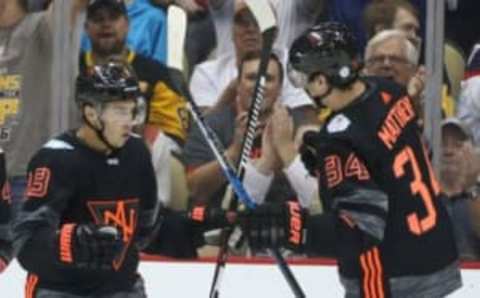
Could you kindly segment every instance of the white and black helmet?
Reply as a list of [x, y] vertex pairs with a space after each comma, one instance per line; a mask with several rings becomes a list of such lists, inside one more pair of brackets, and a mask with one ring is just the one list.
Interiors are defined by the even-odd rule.
[[79, 107], [89, 103], [92, 104], [105, 103], [113, 101], [134, 100], [140, 96], [140, 90], [137, 78], [133, 70], [127, 65], [116, 62], [109, 62], [108, 64], [96, 65], [88, 69], [86, 72], [79, 75], [76, 81], [76, 90], [75, 99]]
[[343, 24], [334, 22], [324, 22], [309, 29], [296, 39], [292, 45], [289, 54], [288, 73], [290, 79], [295, 86], [300, 87], [304, 87], [312, 75], [320, 73], [326, 76], [333, 86], [342, 87], [347, 86], [356, 79], [358, 75], [359, 67], [353, 63], [356, 61], [357, 54], [354, 37], [351, 31]]

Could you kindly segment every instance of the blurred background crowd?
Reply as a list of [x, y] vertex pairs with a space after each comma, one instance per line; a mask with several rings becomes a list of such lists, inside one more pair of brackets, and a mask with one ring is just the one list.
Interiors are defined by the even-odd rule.
[[[226, 149], [225, 154], [233, 163], [239, 159], [246, 119], [255, 83], [262, 45], [262, 36], [254, 18], [242, 0], [125, 0], [126, 10], [120, 9], [119, 0], [107, 0], [104, 9], [91, 9], [93, 0], [0, 0], [0, 144], [5, 149], [14, 202], [21, 200], [26, 184], [26, 167], [29, 159], [49, 138], [67, 128], [74, 128], [78, 120], [72, 100], [74, 78], [78, 72], [87, 71], [92, 65], [117, 59], [130, 64], [137, 74], [142, 92], [147, 104], [147, 116], [145, 125], [137, 129], [151, 148], [153, 164], [157, 175], [158, 199], [173, 210], [185, 210], [192, 204], [222, 205], [227, 183], [215, 158], [189, 114], [185, 100], [174, 88], [166, 70], [168, 22], [168, 5], [178, 5], [187, 12], [189, 21], [185, 51], [185, 63], [190, 92]], [[437, 0], [445, 16], [440, 24], [430, 25], [440, 16], [432, 14], [433, 1], [419, 0], [269, 0], [276, 14], [278, 25], [273, 58], [268, 65], [265, 101], [261, 110], [259, 128], [251, 158], [246, 167], [245, 186], [257, 202], [296, 200], [313, 212], [322, 212], [316, 180], [307, 173], [298, 156], [299, 141], [306, 130], [320, 128], [330, 111], [316, 108], [305, 92], [294, 87], [287, 78], [288, 49], [297, 36], [313, 25], [330, 20], [344, 23], [355, 33], [359, 58], [365, 76], [382, 76], [404, 86], [414, 100], [419, 117], [419, 125], [441, 133], [437, 136], [426, 131], [433, 153], [438, 159], [436, 170], [447, 198], [444, 202], [453, 220], [457, 242], [462, 258], [472, 260], [480, 258], [480, 149], [480, 22], [477, 17], [480, 2], [472, 0]], [[183, 231], [178, 231], [179, 239], [176, 254], [179, 258], [215, 254], [215, 247], [192, 241]], [[440, 59], [441, 80], [437, 85], [430, 81], [434, 76], [427, 64], [433, 58]], [[428, 49], [429, 40], [440, 31], [441, 57]], [[162, 238], [155, 240], [148, 252], [153, 254], [162, 248]], [[427, 116], [432, 113], [432, 107], [438, 107], [440, 116], [433, 123]], [[430, 97], [429, 88], [439, 89], [437, 98]]]

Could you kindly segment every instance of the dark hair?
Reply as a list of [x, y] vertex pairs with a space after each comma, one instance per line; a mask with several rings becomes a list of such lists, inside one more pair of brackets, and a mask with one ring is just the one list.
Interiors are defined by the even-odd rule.
[[[239, 73], [238, 77], [240, 78], [243, 72], [243, 67], [246, 62], [254, 60], [260, 60], [261, 58], [261, 53], [258, 51], [252, 51], [248, 52], [242, 57], [238, 67], [238, 73]], [[280, 83], [283, 83], [284, 77], [284, 69], [283, 65], [278, 56], [276, 53], [272, 52], [270, 55], [269, 60], [273, 60], [277, 65], [279, 70], [279, 75]]]
[[389, 29], [393, 27], [393, 23], [397, 7], [390, 1], [384, 2], [373, 2], [367, 5], [363, 14], [363, 21], [368, 40], [372, 37], [377, 33], [379, 28], [384, 29]]
[[379, 28], [382, 30], [388, 29], [392, 29], [396, 14], [399, 9], [403, 9], [407, 11], [419, 19], [419, 12], [412, 4], [405, 0], [392, 0], [390, 1], [374, 1], [367, 5], [364, 11], [363, 16], [363, 22], [367, 37], [369, 39], [377, 33]]

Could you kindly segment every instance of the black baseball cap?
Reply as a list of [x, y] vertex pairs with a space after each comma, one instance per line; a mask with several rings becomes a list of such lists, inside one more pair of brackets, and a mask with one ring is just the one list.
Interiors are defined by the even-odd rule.
[[87, 9], [87, 18], [95, 13], [98, 9], [103, 8], [108, 8], [116, 11], [120, 13], [120, 14], [127, 15], [127, 9], [124, 0], [89, 0], [88, 6]]

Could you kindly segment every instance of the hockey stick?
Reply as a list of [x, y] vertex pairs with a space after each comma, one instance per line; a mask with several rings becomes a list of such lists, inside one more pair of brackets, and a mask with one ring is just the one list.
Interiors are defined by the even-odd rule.
[[[254, 92], [249, 110], [245, 135], [242, 141], [241, 153], [237, 167], [237, 173], [242, 181], [245, 173], [245, 166], [249, 157], [255, 137], [256, 128], [258, 123], [258, 117], [263, 100], [265, 83], [265, 73], [267, 68], [272, 47], [276, 28], [276, 22], [274, 14], [266, 1], [261, 0], [246, 2], [247, 6], [255, 17], [261, 33], [262, 33], [263, 45], [257, 79], [255, 83]], [[225, 270], [228, 257], [229, 242], [233, 232], [232, 228], [224, 228], [221, 232], [220, 241], [220, 249], [218, 253], [209, 296], [211, 298], [218, 298], [220, 294], [220, 286]], [[237, 208], [237, 201], [233, 197], [233, 193], [231, 187], [229, 187], [222, 202], [222, 207], [229, 210], [233, 210]], [[238, 239], [232, 241], [238, 243], [241, 237], [239, 231], [235, 231], [234, 234]]]
[[[257, 80], [256, 81], [248, 116], [246, 133], [242, 143], [241, 155], [237, 167], [237, 173], [242, 181], [245, 173], [245, 166], [249, 157], [255, 137], [256, 130], [258, 122], [258, 118], [263, 101], [266, 81], [266, 71], [269, 63], [276, 32], [276, 20], [272, 9], [267, 1], [261, 0], [247, 0], [245, 2], [257, 21], [262, 37], [263, 43]], [[232, 232], [232, 228], [224, 228], [221, 234], [221, 245], [218, 255], [210, 292], [210, 298], [219, 298], [220, 285], [225, 269], [228, 256], [228, 252], [229, 240]], [[280, 269], [296, 297], [306, 297], [301, 288], [280, 252], [275, 248], [270, 250], [271, 254], [275, 258]], [[229, 188], [221, 206], [228, 206], [228, 210], [235, 210], [237, 207], [237, 200], [233, 199], [233, 191]]]
[[[256, 205], [244, 188], [243, 185], [224, 155], [224, 150], [222, 145], [218, 140], [214, 132], [205, 122], [200, 110], [192, 98], [182, 73], [184, 40], [187, 22], [185, 12], [181, 9], [174, 6], [170, 6], [168, 12], [168, 64], [171, 68], [170, 73], [172, 81], [177, 89], [187, 100], [194, 119], [215, 156], [223, 172], [240, 201], [248, 207], [254, 209]], [[286, 279], [297, 297], [305, 297], [302, 291], [284, 259], [278, 251], [274, 251], [273, 254], [277, 261]], [[227, 254], [222, 255], [226, 258]], [[267, 56], [269, 58], [270, 50]], [[258, 120], [258, 111], [256, 115]], [[273, 42], [273, 34], [271, 39]], [[267, 66], [269, 60], [267, 58]], [[219, 292], [216, 292], [217, 297]], [[254, 0], [260, 2], [259, 0]]]
[[[255, 138], [258, 120], [264, 97], [266, 81], [266, 72], [269, 62], [276, 31], [276, 21], [272, 9], [267, 0], [246, 0], [246, 4], [255, 17], [262, 33], [263, 45], [260, 58], [260, 62], [258, 70], [258, 76], [255, 83], [252, 99], [249, 109], [245, 135], [242, 141], [241, 152], [240, 158], [237, 165], [237, 173], [242, 180], [243, 178], [246, 164], [249, 158]], [[233, 200], [232, 196], [227, 195], [222, 203], [223, 206], [231, 210], [236, 208], [237, 201]]]
[[246, 191], [243, 185], [230, 164], [225, 157], [223, 146], [217, 137], [214, 131], [206, 124], [199, 108], [196, 104], [191, 96], [182, 71], [183, 67], [183, 57], [184, 39], [186, 32], [187, 20], [184, 10], [176, 6], [170, 5], [168, 11], [168, 40], [167, 44], [168, 50], [168, 56], [167, 61], [169, 68], [169, 75], [173, 84], [177, 91], [187, 99], [189, 108], [193, 117], [206, 141], [218, 161], [223, 172], [229, 183], [232, 187], [235, 193], [243, 203], [250, 208], [255, 208], [256, 204]]

